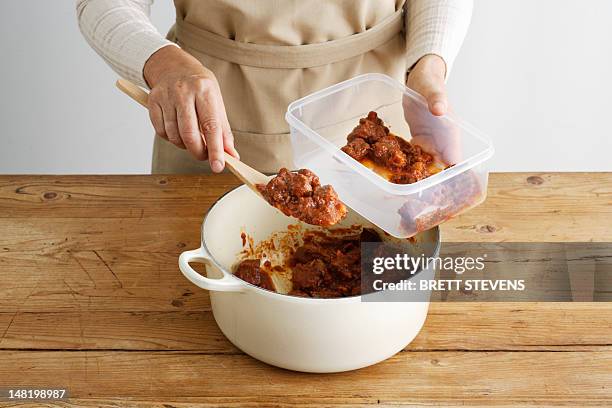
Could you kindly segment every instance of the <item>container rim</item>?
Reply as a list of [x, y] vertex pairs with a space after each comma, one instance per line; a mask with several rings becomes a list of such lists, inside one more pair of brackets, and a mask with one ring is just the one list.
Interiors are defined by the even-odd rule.
[[480, 152], [467, 158], [451, 167], [445, 169], [438, 173], [411, 184], [394, 184], [363, 165], [348, 155], [335, 145], [322, 137], [293, 114], [294, 111], [318, 100], [360, 83], [371, 81], [383, 82], [399, 90], [405, 95], [419, 103], [427, 104], [422, 96], [389, 76], [378, 73], [368, 73], [344, 81], [318, 91], [292, 102], [288, 107], [285, 118], [289, 125], [319, 141], [322, 147], [331, 154], [337, 160], [343, 163], [387, 192], [398, 195], [408, 195], [420, 192], [430, 187], [437, 185], [474, 167], [481, 164], [493, 156], [494, 150], [491, 139], [478, 130], [474, 126], [450, 113], [439, 118], [447, 120], [465, 131], [483, 143], [487, 146]]

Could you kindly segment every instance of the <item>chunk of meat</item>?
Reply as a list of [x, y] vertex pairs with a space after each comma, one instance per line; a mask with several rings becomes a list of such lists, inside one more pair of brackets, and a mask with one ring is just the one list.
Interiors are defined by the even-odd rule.
[[372, 149], [373, 160], [377, 163], [391, 169], [399, 169], [403, 168], [409, 163], [405, 153], [402, 150], [396, 136], [388, 135], [378, 140], [373, 146]]
[[272, 291], [276, 291], [276, 289], [272, 279], [268, 272], [264, 270], [260, 267], [260, 259], [248, 259], [243, 261], [239, 264], [234, 272], [234, 275], [247, 282], [252, 284]]
[[266, 185], [257, 185], [258, 190], [269, 203], [280, 210], [286, 215], [295, 217], [309, 224], [321, 226], [332, 226], [341, 220], [347, 213], [347, 208], [339, 199], [334, 189], [329, 185], [321, 186], [319, 179], [312, 171], [303, 168], [297, 172], [291, 172], [283, 167], [277, 175]]
[[381, 138], [389, 134], [389, 128], [385, 126], [382, 120], [377, 116], [376, 112], [370, 111], [366, 118], [361, 118], [359, 121], [359, 125], [354, 128], [347, 138], [349, 142], [350, 142], [357, 138], [360, 138], [370, 144], [376, 143]]
[[369, 153], [372, 147], [364, 139], [360, 138], [355, 138], [347, 143], [348, 144], [341, 148], [344, 152], [356, 160], [359, 161], [365, 158]]
[[351, 248], [345, 251], [337, 250], [335, 256], [331, 259], [330, 264], [334, 271], [344, 278], [351, 279], [356, 279], [355, 273], [360, 273], [360, 250], [356, 250], [356, 248]]
[[320, 286], [327, 271], [325, 263], [320, 259], [314, 259], [306, 263], [297, 263], [292, 269], [292, 277], [293, 289], [300, 291], [312, 290]]
[[397, 184], [410, 184], [418, 181], [425, 178], [429, 175], [426, 166], [424, 162], [417, 161], [410, 166], [409, 170], [404, 171], [395, 173], [390, 176], [390, 181]]
[[359, 120], [359, 124], [347, 137], [347, 144], [342, 147], [342, 151], [370, 168], [393, 183], [400, 184], [411, 184], [430, 176], [436, 173], [446, 166], [439, 166], [434, 163], [434, 157], [417, 145], [413, 145], [408, 141], [389, 132], [389, 130], [375, 112], [369, 112], [368, 116]]
[[411, 158], [413, 164], [416, 163], [421, 163], [428, 164], [432, 163], [434, 159], [432, 155], [424, 151], [421, 146], [417, 145], [410, 145], [407, 141], [403, 141], [409, 145], [404, 147], [405, 151], [407, 155]]
[[293, 291], [290, 293], [299, 296], [322, 298], [334, 298], [357, 295], [361, 294], [361, 243], [366, 242], [381, 242], [382, 240], [379, 234], [373, 229], [364, 228], [359, 234], [351, 233], [346, 235], [338, 236], [321, 232], [311, 231], [305, 234], [303, 244], [295, 251], [290, 260], [290, 266], [293, 273]]

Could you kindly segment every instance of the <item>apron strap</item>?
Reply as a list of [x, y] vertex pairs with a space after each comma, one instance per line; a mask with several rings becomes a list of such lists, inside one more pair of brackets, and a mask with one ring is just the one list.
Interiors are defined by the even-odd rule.
[[294, 69], [315, 67], [330, 64], [364, 54], [388, 42], [401, 32], [404, 28], [403, 7], [371, 28], [363, 32], [336, 40], [321, 43], [291, 46], [255, 44], [235, 41], [212, 33], [185, 21], [178, 14], [175, 28], [176, 39], [179, 44], [215, 58], [241, 65], [266, 68]]

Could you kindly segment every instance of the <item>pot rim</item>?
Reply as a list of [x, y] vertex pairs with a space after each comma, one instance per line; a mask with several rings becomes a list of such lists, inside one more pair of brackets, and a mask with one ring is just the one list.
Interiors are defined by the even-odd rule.
[[[213, 202], [204, 215], [201, 225], [201, 247], [209, 256], [212, 263], [224, 273], [229, 275], [238, 281], [247, 288], [269, 297], [278, 297], [278, 299], [297, 302], [326, 303], [332, 302], [351, 303], [357, 301], [361, 301], [362, 297], [367, 295], [359, 295], [337, 298], [315, 298], [295, 296], [296, 295], [283, 294], [260, 287], [245, 281], [236, 276], [221, 265], [217, 261], [207, 247], [204, 235], [204, 228], [211, 211], [222, 199], [241, 188], [250, 188], [242, 184], [229, 190], [221, 195]], [[439, 226], [436, 226], [436, 244], [433, 253], [436, 257], [439, 253], [441, 245], [441, 234]], [[412, 275], [416, 276], [417, 274]]]

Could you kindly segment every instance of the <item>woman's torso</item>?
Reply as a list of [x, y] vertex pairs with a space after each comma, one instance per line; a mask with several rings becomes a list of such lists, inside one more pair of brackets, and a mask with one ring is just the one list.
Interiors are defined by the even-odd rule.
[[[402, 80], [406, 69], [403, 59], [405, 52], [402, 11], [405, 0], [175, 0], [177, 23], [168, 36], [214, 72], [219, 82], [237, 147], [243, 161], [265, 172], [274, 173], [281, 167], [292, 167], [291, 148], [284, 115], [289, 103], [308, 94], [336, 83], [367, 72], [381, 72]], [[187, 153], [161, 141], [156, 141], [153, 172], [197, 172], [206, 169], [206, 165], [190, 158]]]

